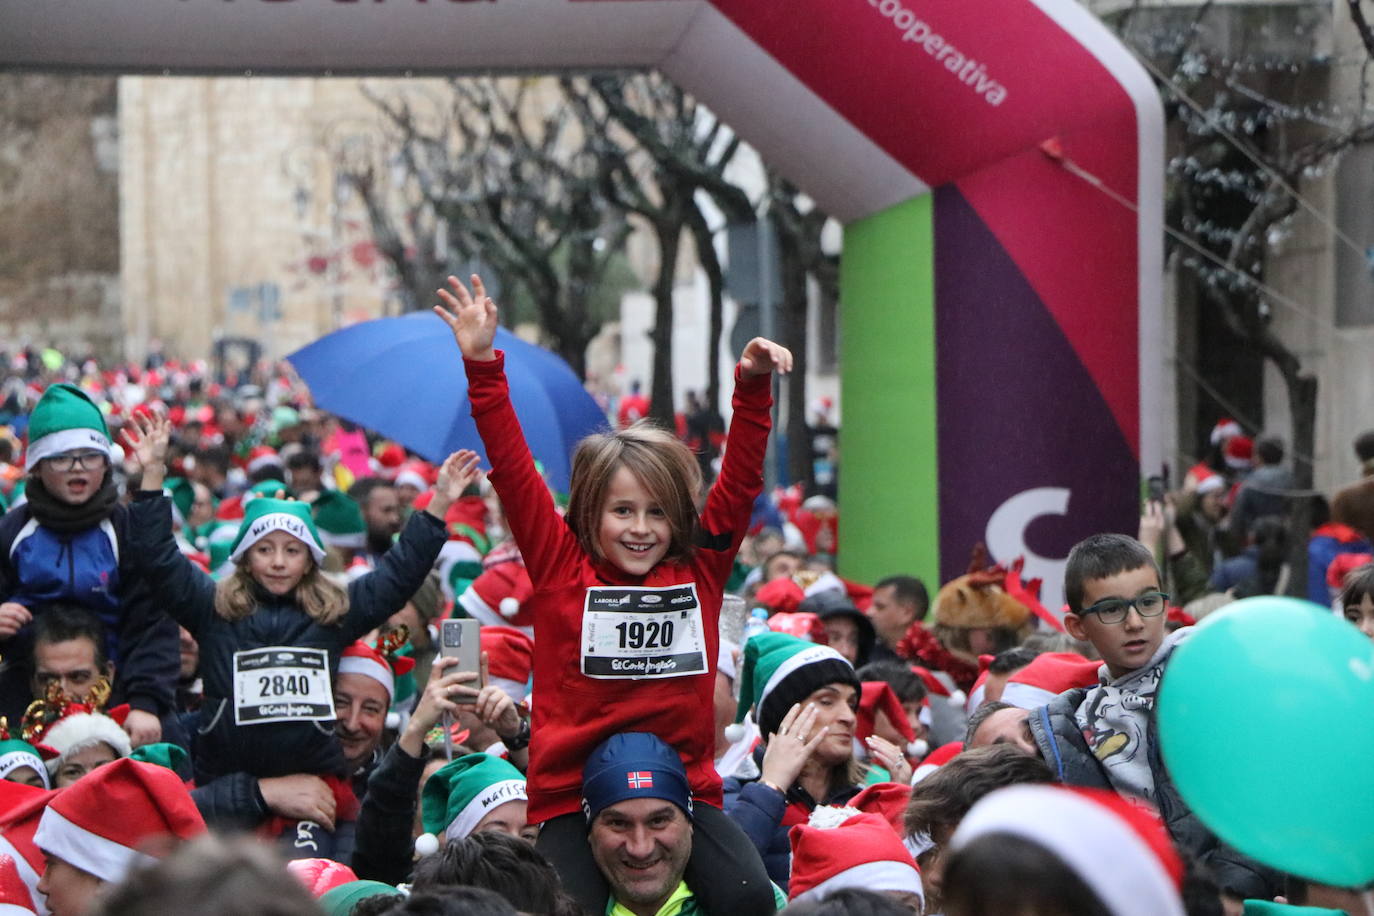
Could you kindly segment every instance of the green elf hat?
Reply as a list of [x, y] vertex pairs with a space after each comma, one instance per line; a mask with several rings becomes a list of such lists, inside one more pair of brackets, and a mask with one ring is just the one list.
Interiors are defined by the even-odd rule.
[[29, 443], [25, 458], [25, 472], [31, 471], [41, 460], [61, 453], [78, 449], [90, 449], [100, 451], [113, 461], [114, 455], [112, 442], [103, 414], [85, 392], [70, 384], [58, 383], [48, 387], [32, 411], [27, 432]]
[[186, 527], [195, 499], [193, 483], [185, 478], [171, 477], [164, 482], [164, 490], [171, 499], [174, 519], [179, 526]]
[[129, 756], [136, 761], [157, 765], [176, 772], [180, 771], [189, 761], [189, 754], [177, 744], [166, 742], [147, 744], [134, 749]]
[[317, 564], [324, 562], [325, 549], [306, 503], [261, 496], [246, 505], [244, 518], [229, 555], [231, 561], [237, 562], [252, 545], [274, 531], [284, 531], [305, 543]]
[[525, 776], [510, 763], [498, 757], [483, 753], [474, 753], [455, 759], [438, 770], [426, 781], [421, 796], [422, 824], [428, 835], [417, 838], [416, 849], [424, 856], [426, 849], [437, 850], [437, 834], [442, 831], [450, 841], [467, 837], [488, 813], [506, 802], [527, 800]]
[[338, 547], [360, 549], [366, 545], [366, 527], [362, 512], [357, 502], [341, 492], [325, 490], [315, 500], [312, 507], [313, 519], [325, 544]]
[[7, 728], [3, 733], [5, 737], [0, 740], [0, 780], [7, 779], [12, 771], [27, 766], [38, 774], [45, 789], [51, 788], [47, 768], [42, 758], [33, 746], [22, 740], [8, 737]]
[[745, 644], [741, 665], [740, 696], [734, 724], [726, 728], [726, 739], [733, 742], [743, 738], [743, 719], [750, 708], [755, 707], [755, 715], [761, 734], [766, 737], [775, 733], [791, 707], [825, 685], [839, 683], [847, 684], [860, 691], [860, 683], [851, 663], [832, 648], [783, 633], [765, 632], [751, 637]]
[[383, 896], [399, 898], [405, 895], [396, 887], [374, 880], [357, 880], [335, 886], [320, 897], [317, 902], [325, 916], [347, 916], [353, 912], [355, 906], [360, 902], [375, 896]]

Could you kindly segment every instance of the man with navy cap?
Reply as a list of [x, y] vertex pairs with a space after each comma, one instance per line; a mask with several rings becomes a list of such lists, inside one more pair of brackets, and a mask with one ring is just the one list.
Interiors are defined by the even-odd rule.
[[[686, 771], [677, 752], [650, 733], [626, 733], [612, 736], [596, 748], [584, 767], [582, 807], [588, 823], [588, 837], [594, 860], [611, 888], [611, 898], [605, 912], [609, 916], [703, 916], [704, 912], [683, 878], [693, 845], [693, 806]], [[779, 908], [786, 902], [774, 888]]]

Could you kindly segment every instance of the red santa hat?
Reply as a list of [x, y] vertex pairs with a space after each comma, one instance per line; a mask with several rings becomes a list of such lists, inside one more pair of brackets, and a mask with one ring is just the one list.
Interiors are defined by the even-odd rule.
[[29, 890], [18, 871], [16, 859], [8, 854], [0, 854], [0, 916], [34, 916], [35, 910], [32, 905], [33, 901]]
[[47, 913], [45, 898], [37, 889], [37, 883], [45, 871], [46, 861], [43, 853], [34, 842], [34, 836], [44, 811], [60, 790], [44, 790], [16, 783], [2, 782], [4, 811], [0, 816], [0, 853], [12, 858], [17, 872], [29, 892], [30, 903], [35, 912]]
[[792, 854], [789, 900], [820, 900], [840, 888], [856, 887], [874, 891], [894, 891], [914, 894], [924, 899], [919, 868], [886, 819], [877, 814], [855, 813], [853, 809], [820, 807], [813, 812], [810, 823], [795, 825], [789, 832]]
[[847, 802], [847, 806], [864, 813], [881, 815], [898, 835], [905, 833], [904, 818], [911, 794], [910, 786], [888, 782], [869, 785]]
[[406, 453], [404, 447], [394, 442], [388, 442], [376, 451], [376, 460], [389, 476], [402, 466], [406, 459]]
[[512, 625], [525, 627], [534, 625], [532, 615], [522, 606], [533, 592], [533, 585], [522, 561], [509, 560], [488, 566], [456, 600], [469, 615], [481, 621], [485, 625]]
[[350, 867], [334, 860], [325, 858], [306, 858], [287, 861], [286, 870], [305, 886], [313, 898], [317, 899], [333, 888], [359, 879]]
[[418, 460], [411, 460], [402, 464], [397, 470], [394, 482], [396, 486], [411, 486], [420, 491], [426, 491], [432, 486], [434, 479], [432, 466], [426, 462]]
[[884, 681], [863, 682], [857, 714], [856, 738], [862, 741], [873, 735], [878, 711], [884, 712], [893, 728], [900, 733], [908, 744], [915, 742], [915, 736], [901, 701], [888, 683]]
[[1236, 435], [1226, 440], [1223, 451], [1223, 458], [1228, 467], [1236, 469], [1244, 469], [1250, 467], [1253, 453], [1253, 440], [1247, 436]]
[[394, 699], [395, 691], [395, 675], [408, 673], [414, 666], [414, 659], [404, 656], [398, 656], [390, 659], [375, 648], [361, 641], [357, 641], [345, 649], [341, 657], [338, 670], [338, 674], [356, 674], [374, 679], [386, 689], [389, 700]]
[[771, 580], [760, 587], [755, 594], [755, 604], [766, 608], [773, 613], [794, 613], [806, 596], [801, 586], [790, 578], [785, 576]]
[[33, 842], [44, 852], [109, 883], [120, 882], [135, 865], [150, 864], [157, 858], [149, 852], [149, 843], [169, 836], [183, 841], [204, 833], [207, 828], [182, 780], [166, 767], [124, 759], [100, 767], [57, 794], [41, 817]]
[[1225, 480], [1220, 474], [1214, 473], [1209, 473], [1198, 480], [1195, 489], [1196, 493], [1200, 496], [1212, 492], [1225, 490], [1227, 485]]
[[913, 773], [912, 784], [914, 786], [964, 750], [964, 742], [950, 742], [935, 749], [916, 767]]
[[1231, 438], [1241, 435], [1243, 431], [1239, 423], [1229, 417], [1223, 417], [1218, 419], [1210, 434], [1210, 442], [1213, 446], [1220, 445]]
[[1033, 709], [1046, 705], [1058, 695], [1073, 688], [1094, 686], [1099, 683], [1100, 662], [1089, 660], [1076, 653], [1045, 653], [1038, 656], [1027, 665], [1010, 676], [1003, 691], [1001, 702], [1024, 709]]
[[1183, 867], [1158, 816], [1141, 802], [1129, 800], [1112, 791], [1047, 785], [1017, 785], [993, 792], [974, 805], [951, 838], [950, 849], [953, 853], [986, 835], [1008, 834], [1036, 844], [1056, 856], [1094, 892], [1103, 905], [1115, 916], [1184, 916], [1180, 895]]
[[254, 473], [268, 466], [274, 466], [280, 468], [285, 468], [282, 461], [275, 449], [265, 445], [257, 445], [250, 450], [246, 468], [249, 473]]
[[488, 667], [489, 683], [499, 686], [517, 704], [528, 696], [532, 665], [534, 644], [532, 639], [521, 630], [513, 627], [482, 625], [480, 632], [481, 650], [488, 654]]

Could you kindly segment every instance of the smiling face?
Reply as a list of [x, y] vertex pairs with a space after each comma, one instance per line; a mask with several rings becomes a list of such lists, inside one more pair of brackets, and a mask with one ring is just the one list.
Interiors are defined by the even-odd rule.
[[656, 912], [680, 882], [692, 849], [692, 827], [684, 812], [673, 803], [657, 798], [632, 798], [610, 806], [598, 813], [589, 831], [588, 838], [594, 860], [606, 879], [616, 900], [636, 912]]
[[[99, 490], [107, 470], [107, 460], [102, 453], [89, 450], [80, 450], [40, 461], [37, 467], [39, 477], [45, 489], [57, 499], [70, 505], [83, 505]], [[63, 462], [67, 454], [80, 455], [84, 467], [73, 465], [70, 470], [60, 471], [53, 468], [54, 461]]]
[[1160, 588], [1157, 574], [1153, 568], [1147, 565], [1102, 578], [1084, 581], [1082, 603], [1085, 613], [1070, 613], [1065, 615], [1065, 627], [1073, 638], [1091, 642], [1098, 651], [1113, 678], [1118, 678], [1145, 665], [1159, 648], [1166, 630], [1166, 616], [1162, 613], [1153, 617], [1142, 617], [1135, 607], [1129, 608], [1125, 620], [1116, 624], [1103, 624], [1098, 614], [1085, 612], [1098, 602], [1110, 599], [1135, 599], [1149, 592], [1158, 592]]
[[598, 526], [597, 544], [602, 555], [617, 568], [632, 576], [644, 576], [664, 558], [671, 544], [671, 529], [664, 510], [629, 468], [622, 465], [616, 469], [607, 488]]
[[295, 588], [312, 565], [313, 559], [306, 544], [297, 538], [279, 529], [268, 534], [252, 545], [247, 552], [249, 573], [257, 583], [270, 593], [278, 596], [287, 594]]
[[339, 674], [335, 681], [334, 696], [336, 719], [336, 732], [339, 737], [346, 762], [355, 770], [363, 765], [379, 745], [390, 700], [387, 690], [378, 680], [368, 676], [351, 672]]

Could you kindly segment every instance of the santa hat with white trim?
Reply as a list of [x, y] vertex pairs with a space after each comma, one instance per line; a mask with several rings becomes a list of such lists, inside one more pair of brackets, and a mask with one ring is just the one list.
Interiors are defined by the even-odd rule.
[[1024, 667], [1010, 676], [1003, 690], [1001, 702], [1027, 710], [1047, 705], [1058, 695], [1071, 689], [1098, 685], [1101, 662], [1088, 660], [1075, 652], [1042, 653]]
[[430, 466], [426, 462], [415, 460], [410, 460], [401, 465], [397, 471], [393, 482], [397, 487], [404, 486], [410, 486], [420, 491], [428, 490], [433, 484], [430, 474]]
[[964, 742], [956, 741], [938, 747], [922, 760], [914, 770], [912, 778], [912, 785], [914, 786], [964, 750]]
[[114, 461], [115, 451], [103, 414], [86, 393], [76, 386], [65, 383], [57, 383], [48, 387], [31, 412], [27, 432], [29, 444], [25, 454], [25, 471], [30, 472], [43, 459], [74, 450], [91, 450], [103, 452], [109, 460]]
[[72, 712], [52, 724], [41, 736], [41, 745], [54, 752], [55, 756], [45, 762], [49, 775], [55, 778], [64, 760], [71, 755], [101, 743], [108, 745], [120, 758], [128, 757], [132, 750], [129, 736], [116, 720], [100, 712]]
[[254, 499], [246, 505], [243, 521], [231, 548], [229, 560], [236, 562], [258, 541], [275, 531], [283, 531], [303, 542], [310, 551], [317, 565], [324, 562], [325, 548], [314, 522], [308, 504], [296, 501], [264, 496]]
[[516, 704], [521, 702], [529, 695], [529, 682], [532, 670], [534, 644], [532, 639], [521, 630], [513, 627], [483, 625], [480, 630], [481, 651], [487, 653], [489, 683], [499, 686]]
[[120, 882], [136, 864], [150, 864], [157, 857], [149, 852], [149, 843], [169, 837], [184, 841], [206, 832], [205, 824], [181, 778], [164, 767], [124, 759], [99, 767], [56, 795], [42, 816], [33, 841], [44, 852], [109, 883]]
[[726, 739], [733, 742], [742, 737], [742, 720], [752, 706], [762, 735], [766, 737], [776, 732], [790, 708], [827, 684], [848, 684], [858, 693], [861, 686], [852, 664], [832, 648], [783, 633], [763, 632], [752, 636], [745, 644], [741, 668], [739, 699], [735, 723], [726, 729]]
[[[484, 753], [474, 753], [452, 760], [433, 774], [425, 783], [421, 794], [422, 824], [428, 835], [436, 835], [441, 832], [451, 841], [467, 837], [486, 815], [504, 803], [527, 800], [526, 777], [506, 760]], [[430, 845], [422, 836], [417, 842], [417, 848]]]
[[48, 914], [45, 896], [37, 891], [37, 883], [45, 871], [46, 861], [42, 851], [33, 842], [41, 816], [59, 790], [44, 790], [16, 783], [0, 783], [4, 797], [5, 810], [0, 816], [0, 853], [12, 857], [18, 874], [28, 889], [33, 910], [41, 916]]
[[521, 627], [533, 626], [532, 614], [522, 606], [533, 592], [533, 584], [522, 561], [510, 560], [487, 566], [456, 599], [470, 617], [480, 620], [485, 625], [513, 625]]
[[821, 900], [840, 888], [856, 887], [878, 892], [901, 892], [918, 895], [923, 901], [923, 889], [919, 868], [887, 820], [879, 814], [860, 813], [848, 808], [828, 808], [823, 806], [814, 810], [809, 824], [793, 826], [789, 832], [792, 854], [789, 900]]
[[12, 856], [0, 853], [0, 916], [34, 916], [35, 912], [31, 905], [31, 896], [28, 889], [19, 873], [16, 861]]
[[275, 449], [266, 445], [257, 445], [251, 449], [248, 458], [246, 469], [250, 474], [255, 473], [270, 466], [284, 470], [284, 463]]
[[338, 669], [338, 675], [355, 674], [371, 678], [384, 686], [387, 691], [389, 704], [395, 694], [395, 675], [408, 673], [414, 666], [414, 659], [404, 656], [397, 656], [389, 658], [373, 647], [362, 641], [356, 641], [345, 649], [341, 657]]
[[1111, 791], [1049, 785], [1016, 785], [993, 792], [973, 806], [949, 842], [952, 855], [982, 837], [1008, 835], [1036, 844], [1055, 856], [1091, 889], [1112, 916], [1183, 916], [1184, 910], [1180, 897], [1183, 867], [1158, 816], [1138, 801], [1127, 799]]

